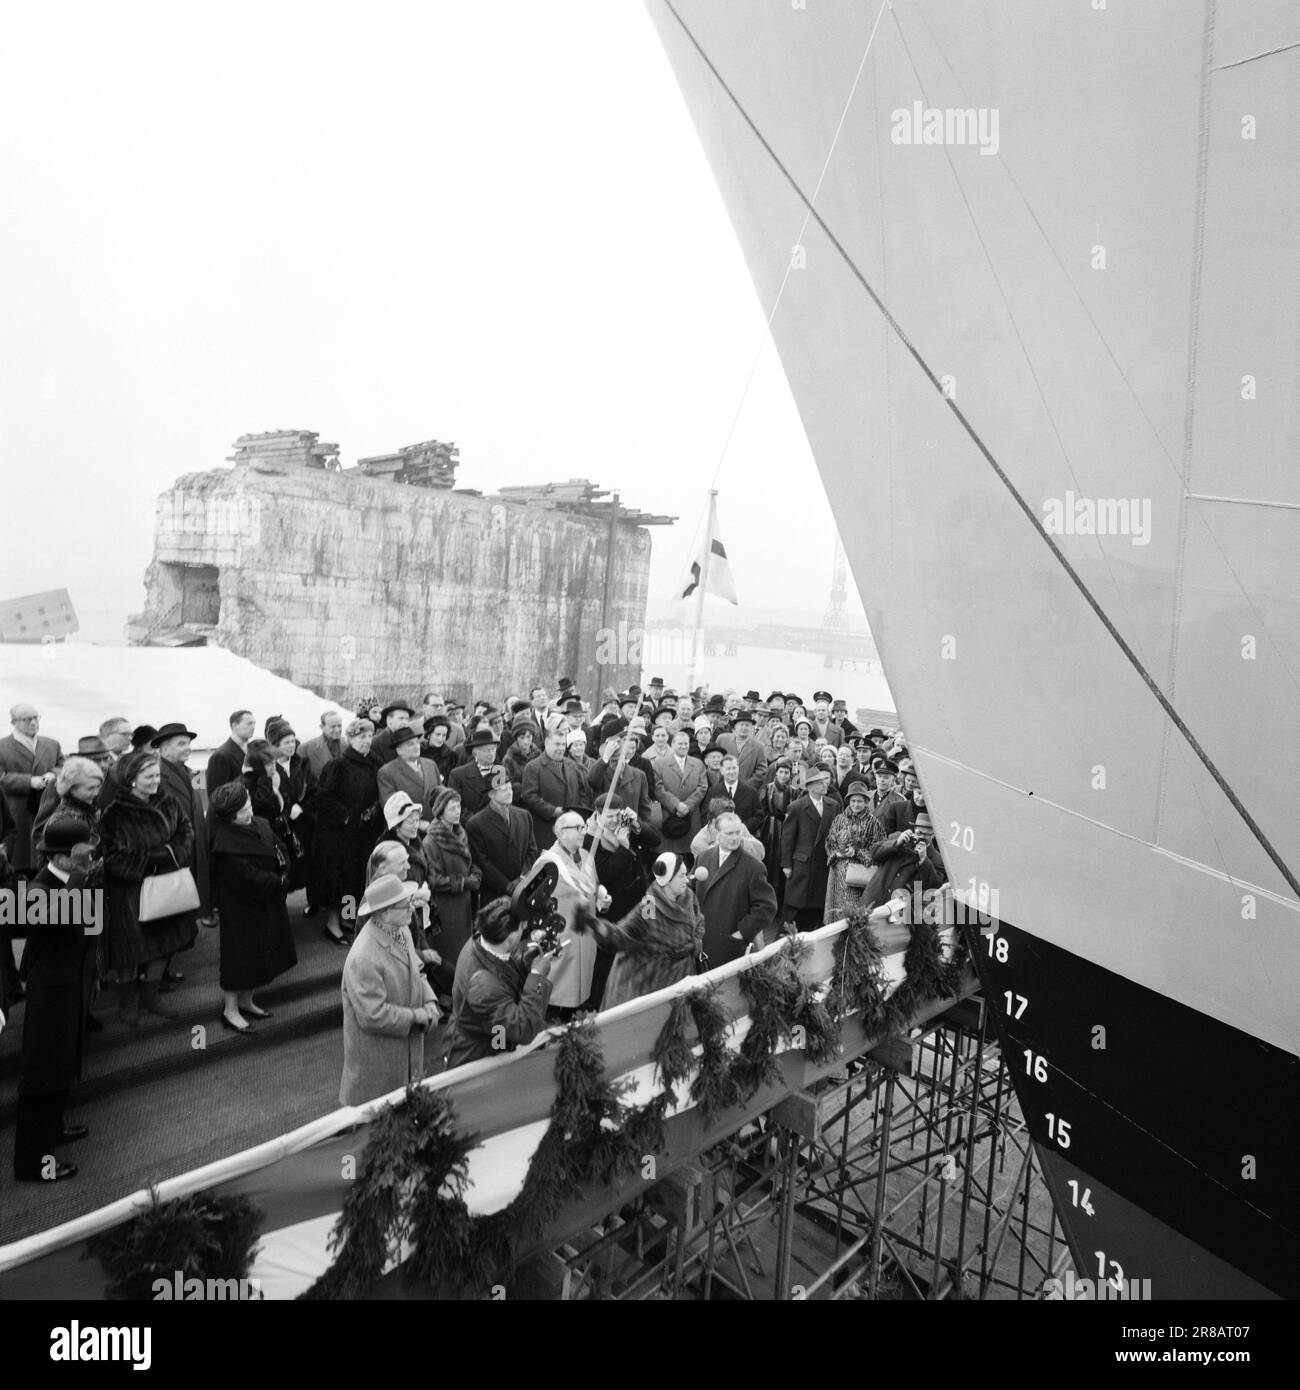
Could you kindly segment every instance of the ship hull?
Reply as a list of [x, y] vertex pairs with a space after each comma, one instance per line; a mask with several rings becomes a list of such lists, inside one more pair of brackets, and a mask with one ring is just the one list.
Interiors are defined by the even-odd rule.
[[1295, 1254], [1300, 1226], [1294, 1164], [1300, 1112], [1300, 1059], [1110, 972], [1008, 923], [997, 922], [968, 939], [984, 995], [1080, 1277], [1120, 1286], [1139, 1279], [1151, 1299], [1300, 1297], [1300, 1277]]

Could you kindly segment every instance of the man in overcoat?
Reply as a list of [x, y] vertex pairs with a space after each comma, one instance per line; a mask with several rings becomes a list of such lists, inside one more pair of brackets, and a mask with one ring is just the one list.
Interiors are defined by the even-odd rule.
[[762, 861], [746, 853], [741, 846], [745, 831], [739, 816], [732, 812], [720, 817], [718, 823], [718, 844], [702, 853], [696, 864], [696, 893], [705, 921], [704, 947], [710, 969], [743, 955], [748, 945], [773, 923], [777, 910], [776, 894], [767, 880]]
[[822, 924], [829, 871], [825, 842], [831, 825], [842, 804], [828, 795], [830, 775], [826, 767], [819, 767], [806, 774], [807, 794], [793, 803], [787, 814], [782, 833], [781, 859], [783, 872], [787, 880], [784, 897], [784, 911], [787, 920], [793, 920], [800, 930], [809, 930]]
[[27, 988], [15, 1132], [14, 1177], [22, 1181], [57, 1181], [77, 1175], [77, 1166], [58, 1157], [53, 1151], [87, 1136], [87, 1128], [66, 1123], [64, 1113], [70, 1089], [80, 1077], [84, 1037], [84, 1023], [92, 983], [93, 961], [90, 950], [96, 930], [103, 930], [103, 919], [81, 911], [79, 922], [66, 904], [59, 909], [52, 894], [64, 889], [79, 895], [86, 879], [74, 856], [79, 845], [88, 845], [92, 834], [83, 821], [64, 817], [47, 822], [40, 847], [48, 862], [27, 887], [45, 897], [45, 923], [29, 922], [22, 969]]
[[547, 733], [544, 753], [525, 764], [520, 801], [533, 816], [535, 839], [539, 850], [549, 849], [555, 842], [554, 820], [565, 807], [574, 807], [590, 811], [593, 805], [593, 797], [586, 774], [573, 760], [565, 758], [566, 734], [562, 728]]
[[492, 782], [488, 805], [469, 818], [466, 828], [473, 859], [482, 876], [482, 899], [486, 902], [498, 896], [510, 893], [518, 880], [531, 868], [537, 856], [532, 817], [529, 813], [513, 806], [513, 786], [504, 768], [497, 765], [492, 771]]

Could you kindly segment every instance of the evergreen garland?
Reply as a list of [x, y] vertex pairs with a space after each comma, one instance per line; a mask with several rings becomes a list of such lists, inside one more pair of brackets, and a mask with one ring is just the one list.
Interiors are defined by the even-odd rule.
[[858, 1011], [867, 1037], [877, 1036], [887, 1030], [889, 1022], [889, 1007], [884, 995], [886, 980], [883, 971], [884, 954], [873, 933], [867, 915], [859, 914], [848, 920], [846, 929], [835, 942], [833, 971], [827, 999], [828, 1010], [835, 1018], [842, 1019], [851, 1012]]
[[717, 1115], [740, 1102], [740, 1086], [733, 1072], [725, 1038], [730, 1021], [718, 999], [718, 985], [711, 984], [688, 994], [689, 1006], [703, 1049], [700, 1068], [690, 1088], [691, 1099], [700, 1107], [706, 1124], [712, 1124]]
[[454, 1136], [451, 1108], [443, 1097], [417, 1087], [409, 1087], [403, 1104], [387, 1109], [375, 1120], [364, 1156], [362, 1172], [345, 1199], [328, 1247], [336, 1256], [334, 1263], [301, 1297], [305, 1300], [352, 1299], [366, 1296], [380, 1278], [389, 1259], [396, 1254], [409, 1224], [410, 1187], [427, 1169], [442, 1170], [436, 1185], [457, 1174], [463, 1186], [467, 1155], [476, 1140]]
[[669, 1105], [677, 1105], [676, 1087], [689, 1076], [695, 1065], [693, 1051], [686, 1037], [686, 1027], [690, 1014], [689, 996], [683, 993], [676, 996], [672, 1003], [669, 1016], [658, 1036], [652, 1050], [652, 1058], [658, 1070]]
[[[595, 1023], [590, 1014], [574, 1021], [560, 1036], [555, 1062], [556, 1096], [549, 1125], [528, 1166], [520, 1192], [507, 1208], [487, 1216], [473, 1216], [466, 1207], [467, 1157], [476, 1140], [456, 1137], [452, 1109], [440, 1096], [418, 1089], [409, 1090], [404, 1104], [382, 1114], [374, 1126], [361, 1178], [345, 1202], [331, 1242], [336, 1261], [303, 1298], [354, 1298], [369, 1292], [406, 1235], [412, 1248], [403, 1276], [409, 1281], [474, 1297], [513, 1273], [520, 1253], [540, 1239], [566, 1201], [580, 1194], [583, 1184], [596, 1181], [608, 1185], [639, 1170], [646, 1157], [664, 1148], [666, 1112], [677, 1103], [677, 1088], [695, 1071], [689, 1090], [708, 1125], [780, 1074], [774, 1053], [780, 1042], [802, 1027], [804, 1053], [815, 1062], [832, 1061], [840, 1049], [840, 1022], [846, 1014], [860, 1010], [869, 1035], [879, 1033], [890, 1020], [905, 1022], [924, 999], [954, 992], [962, 971], [957, 961], [944, 965], [937, 933], [929, 926], [914, 927], [905, 958], [908, 978], [887, 1004], [883, 1002], [882, 954], [865, 916], [854, 918], [836, 943], [834, 969], [825, 1001], [799, 974], [809, 947], [797, 939], [738, 977], [751, 1016], [749, 1029], [734, 1059], [725, 1042], [730, 1020], [714, 983], [677, 995], [651, 1052], [663, 1083], [660, 1092], [644, 1106], [628, 1107], [625, 1086], [608, 1080]], [[697, 1065], [686, 1029], [691, 1019], [703, 1053]]]
[[91, 1239], [81, 1258], [98, 1258], [108, 1278], [105, 1293], [109, 1299], [152, 1300], [154, 1282], [163, 1278], [170, 1286], [178, 1272], [183, 1279], [246, 1280], [256, 1251], [264, 1213], [249, 1199], [240, 1195], [219, 1195], [206, 1190], [163, 1203], [151, 1186], [151, 1205], [131, 1220]]

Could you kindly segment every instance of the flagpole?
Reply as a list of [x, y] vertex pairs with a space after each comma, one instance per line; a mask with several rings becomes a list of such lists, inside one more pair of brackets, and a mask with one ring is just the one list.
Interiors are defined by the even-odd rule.
[[704, 598], [707, 588], [714, 532], [717, 489], [711, 489], [709, 493], [708, 512], [705, 531], [704, 557], [697, 589], [695, 613], [692, 632], [691, 653], [686, 684], [687, 693], [694, 689], [698, 657], [699, 637], [702, 622]]

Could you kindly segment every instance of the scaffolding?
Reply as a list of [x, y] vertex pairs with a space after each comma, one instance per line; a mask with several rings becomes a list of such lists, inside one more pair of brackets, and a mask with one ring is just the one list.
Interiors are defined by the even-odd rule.
[[851, 1061], [813, 1088], [787, 1097], [557, 1249], [530, 1261], [514, 1281], [513, 1296], [616, 1299], [871, 1300], [967, 1300], [1040, 1298], [1070, 1260], [1004, 1060], [987, 1024], [983, 1002], [977, 995], [959, 1002], [906, 1037], [892, 1038]]

